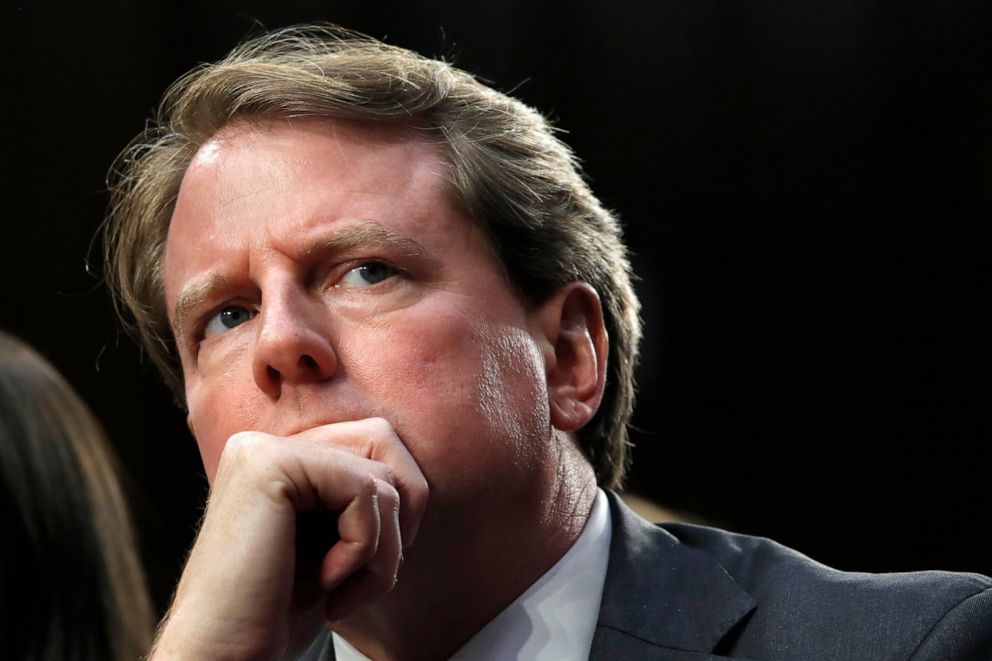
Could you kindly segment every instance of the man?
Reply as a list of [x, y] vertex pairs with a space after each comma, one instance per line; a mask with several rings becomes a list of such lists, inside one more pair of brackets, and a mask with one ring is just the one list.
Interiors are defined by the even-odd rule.
[[136, 334], [185, 406], [212, 486], [205, 518], [152, 655], [153, 659], [328, 658], [678, 658], [978, 658], [992, 651], [992, 581], [983, 577], [934, 573], [886, 577], [837, 573], [771, 542], [693, 526], [654, 527], [633, 515], [608, 491], [622, 480], [640, 323], [618, 221], [591, 195], [572, 157], [539, 114], [447, 65], [332, 28], [281, 31], [242, 45], [224, 60], [191, 73], [167, 93], [159, 123], [122, 156], [108, 231], [108, 272]]

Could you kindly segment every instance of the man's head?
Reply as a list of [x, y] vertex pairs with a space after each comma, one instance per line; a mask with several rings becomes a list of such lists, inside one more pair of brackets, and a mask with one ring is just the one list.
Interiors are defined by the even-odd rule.
[[436, 148], [438, 169], [453, 206], [475, 221], [524, 304], [535, 308], [571, 282], [587, 282], [599, 295], [610, 340], [608, 376], [601, 408], [577, 434], [603, 486], [614, 486], [622, 476], [626, 461], [626, 425], [633, 403], [633, 372], [640, 332], [637, 304], [617, 220], [593, 197], [567, 147], [556, 138], [543, 118], [530, 108], [477, 82], [470, 76], [446, 64], [341, 31], [321, 28], [283, 31], [246, 43], [220, 62], [196, 70], [178, 82], [167, 94], [155, 127], [142, 135], [122, 157], [115, 172], [113, 209], [108, 224], [108, 277], [133, 320], [131, 328], [177, 395], [184, 401], [183, 369], [171, 327], [165, 293], [166, 243], [181, 184], [194, 157], [217, 136], [270, 129], [307, 118], [360, 123], [363, 127], [402, 132]]

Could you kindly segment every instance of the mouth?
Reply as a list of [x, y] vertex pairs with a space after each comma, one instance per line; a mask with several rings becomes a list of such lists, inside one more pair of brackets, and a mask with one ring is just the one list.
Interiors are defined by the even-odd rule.
[[287, 425], [284, 429], [280, 429], [276, 435], [283, 437], [292, 437], [319, 427], [361, 420], [370, 416], [362, 415], [346, 415], [324, 418], [319, 418], [302, 423]]
[[292, 426], [283, 431], [281, 431], [275, 435], [287, 438], [295, 436], [316, 428], [348, 421], [348, 419], [344, 418], [343, 419], [323, 420], [311, 422], [305, 424]]

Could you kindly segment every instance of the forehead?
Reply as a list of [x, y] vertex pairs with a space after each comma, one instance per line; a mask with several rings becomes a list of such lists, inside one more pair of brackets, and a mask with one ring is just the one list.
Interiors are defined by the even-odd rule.
[[210, 215], [237, 220], [238, 214], [248, 215], [267, 204], [278, 206], [284, 212], [272, 215], [283, 222], [292, 217], [295, 197], [306, 193], [308, 204], [322, 201], [351, 204], [392, 201], [417, 204], [449, 202], [448, 166], [435, 145], [431, 144], [413, 127], [379, 125], [347, 120], [303, 119], [262, 123], [238, 123], [221, 130], [198, 150], [187, 169], [180, 187], [172, 223], [194, 211], [201, 216], [209, 209], [214, 209]]
[[183, 178], [169, 227], [167, 254], [169, 262], [241, 230], [249, 230], [256, 238], [285, 238], [364, 216], [371, 220], [388, 219], [400, 224], [406, 219], [422, 224], [454, 212], [446, 164], [437, 149], [409, 128], [374, 126], [356, 122], [306, 119], [265, 124], [238, 124], [222, 130], [198, 149]]
[[263, 124], [240, 124], [224, 129], [200, 148], [184, 176], [170, 224], [166, 248], [165, 272], [167, 301], [174, 301], [177, 285], [211, 266], [211, 262], [233, 252], [249, 253], [263, 248], [292, 251], [300, 242], [324, 239], [327, 234], [352, 224], [372, 222], [398, 234], [446, 245], [482, 231], [453, 201], [447, 165], [439, 150], [413, 128], [375, 126], [354, 122], [310, 119]]

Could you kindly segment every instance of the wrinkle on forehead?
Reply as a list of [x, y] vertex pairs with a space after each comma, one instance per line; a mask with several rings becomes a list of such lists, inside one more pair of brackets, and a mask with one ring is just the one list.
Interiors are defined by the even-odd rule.
[[[459, 206], [450, 193], [450, 181], [443, 174], [448, 168], [440, 148], [412, 125], [374, 124], [352, 120], [332, 120], [321, 118], [304, 118], [288, 120], [237, 120], [216, 133], [198, 151], [186, 172], [170, 226], [168, 248], [175, 248], [174, 235], [184, 225], [183, 235], [189, 231], [191, 219], [201, 242], [216, 243], [226, 225], [244, 217], [281, 219], [270, 231], [275, 246], [292, 245], [315, 225], [350, 215], [374, 220], [378, 211], [371, 211], [360, 198], [348, 198], [351, 207], [337, 208], [334, 190], [368, 193], [371, 201], [381, 192], [388, 205], [380, 209], [393, 218], [431, 222], [435, 215], [424, 206], [437, 203], [439, 194], [449, 208]], [[273, 206], [273, 192], [285, 187], [288, 192], [303, 185], [303, 190], [324, 188], [322, 172], [328, 173], [326, 213], [299, 207], [292, 196]], [[295, 152], [288, 147], [301, 138], [321, 147]], [[185, 263], [197, 253], [188, 245], [172, 256]], [[431, 197], [399, 195], [401, 190], [425, 190], [435, 193]], [[398, 210], [388, 208], [389, 199], [405, 200], [409, 208]], [[271, 154], [279, 163], [257, 158], [261, 153]], [[171, 266], [167, 247], [166, 270]], [[173, 310], [173, 320], [184, 318]], [[457, 233], [448, 240], [459, 240]]]

